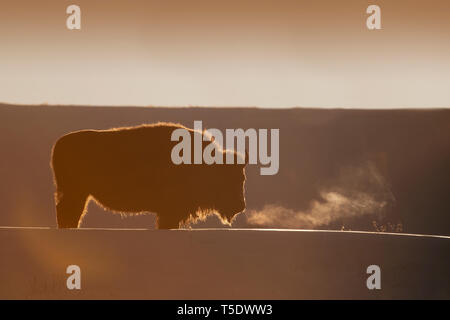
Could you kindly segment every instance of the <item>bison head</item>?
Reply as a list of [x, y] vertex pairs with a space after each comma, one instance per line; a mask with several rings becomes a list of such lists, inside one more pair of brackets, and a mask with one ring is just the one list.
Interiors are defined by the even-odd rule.
[[[246, 205], [245, 198], [245, 182], [246, 178], [245, 171], [245, 167], [248, 161], [248, 156], [246, 155], [242, 164], [234, 160], [234, 164], [218, 164], [212, 165], [212, 170], [211, 177], [213, 180], [209, 186], [208, 192], [213, 202], [210, 206], [219, 213], [223, 221], [230, 224], [235, 215], [245, 210]], [[237, 159], [240, 155], [233, 151], [225, 151], [224, 154], [228, 152], [234, 152]]]

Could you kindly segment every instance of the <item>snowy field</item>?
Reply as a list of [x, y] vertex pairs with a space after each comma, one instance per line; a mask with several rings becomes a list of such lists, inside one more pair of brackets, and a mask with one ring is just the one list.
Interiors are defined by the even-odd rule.
[[[450, 237], [339, 231], [327, 231], [247, 229], [146, 230], [140, 229], [94, 229], [60, 230], [49, 228], [18, 228], [2, 227], [0, 231], [0, 299], [186, 299], [355, 299], [450, 298]], [[66, 268], [70, 265], [78, 265], [81, 270], [81, 290], [68, 290], [66, 286]], [[381, 290], [369, 290], [365, 283], [370, 275], [366, 273], [368, 265], [379, 265], [381, 272]]]

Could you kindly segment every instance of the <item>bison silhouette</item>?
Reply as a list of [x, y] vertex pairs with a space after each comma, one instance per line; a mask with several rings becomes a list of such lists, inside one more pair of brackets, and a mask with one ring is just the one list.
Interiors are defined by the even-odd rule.
[[171, 149], [179, 142], [170, 140], [173, 130], [180, 128], [188, 130], [193, 141], [194, 130], [172, 123], [159, 123], [155, 124], [102, 130], [85, 130], [73, 132], [63, 136], [53, 145], [51, 165], [53, 170], [56, 189], [55, 197], [58, 228], [78, 228], [88, 201], [92, 198], [108, 210], [124, 213], [152, 212], [157, 214], [157, 224], [160, 229], [178, 228], [182, 222], [196, 216], [197, 212], [216, 211], [223, 222], [229, 224], [234, 216], [245, 209], [244, 185], [245, 181], [245, 164], [237, 164], [237, 151], [220, 149], [225, 162], [226, 153], [232, 152], [235, 159], [234, 164], [174, 164], [171, 159]]

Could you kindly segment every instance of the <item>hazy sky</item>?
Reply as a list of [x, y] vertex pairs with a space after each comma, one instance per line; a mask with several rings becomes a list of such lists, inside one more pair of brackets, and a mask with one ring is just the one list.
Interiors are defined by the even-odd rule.
[[[375, 0], [371, 1], [331, 0], [306, 1], [298, 0], [149, 0], [145, 1], [131, 0], [110, 1], [92, 0], [2, 0], [0, 7], [0, 101], [12, 103], [41, 104], [144, 105], [173, 106], [198, 105], [204, 106], [319, 107], [366, 107], [370, 108], [413, 107], [450, 107], [450, 0]], [[366, 27], [366, 9], [371, 3], [381, 6], [382, 30], [369, 31]], [[66, 7], [74, 3], [81, 7], [82, 30], [66, 29]]]

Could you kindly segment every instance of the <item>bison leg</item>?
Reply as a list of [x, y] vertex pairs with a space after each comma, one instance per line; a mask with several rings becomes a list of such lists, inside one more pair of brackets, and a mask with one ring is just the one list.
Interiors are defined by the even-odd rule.
[[84, 212], [87, 198], [87, 195], [82, 194], [77, 192], [64, 192], [61, 197], [57, 201], [56, 209], [57, 213], [57, 222], [59, 228], [77, 228], [79, 225], [80, 219]]

